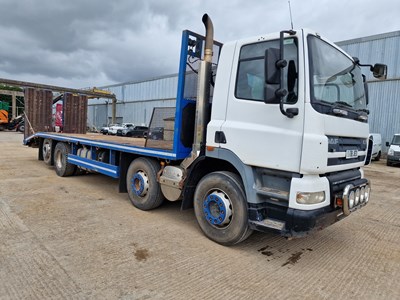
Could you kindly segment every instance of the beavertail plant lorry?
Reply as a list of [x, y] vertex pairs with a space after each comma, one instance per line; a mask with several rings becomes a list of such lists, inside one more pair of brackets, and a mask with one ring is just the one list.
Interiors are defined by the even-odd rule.
[[[171, 122], [171, 133], [165, 126], [164, 140], [145, 145], [101, 135], [39, 132], [25, 139], [25, 144], [39, 143], [39, 159], [54, 165], [58, 176], [69, 176], [83, 170], [101, 173], [119, 179], [119, 192], [127, 192], [132, 205], [142, 210], [149, 210], [160, 206], [165, 199], [172, 201], [181, 200], [183, 209], [193, 207], [200, 228], [209, 239], [224, 245], [233, 245], [244, 240], [255, 230], [262, 231], [273, 230], [286, 237], [300, 237], [335, 223], [365, 205], [370, 199], [370, 185], [361, 168], [370, 161], [371, 144], [368, 139], [369, 133], [365, 78], [361, 73], [360, 62], [312, 30], [287, 31], [230, 42], [223, 45], [213, 40], [213, 26], [209, 17], [204, 14], [203, 19], [206, 29], [206, 38], [188, 30], [183, 32], [175, 115]], [[377, 64], [369, 67], [377, 78], [386, 76], [386, 65]]]

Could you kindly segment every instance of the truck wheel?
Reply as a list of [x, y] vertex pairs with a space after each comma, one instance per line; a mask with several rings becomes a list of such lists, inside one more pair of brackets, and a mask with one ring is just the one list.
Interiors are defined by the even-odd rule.
[[156, 160], [145, 158], [137, 158], [130, 163], [127, 174], [127, 187], [129, 199], [134, 206], [142, 210], [150, 210], [156, 208], [161, 205], [164, 199], [159, 183], [157, 181], [157, 174], [160, 169], [160, 165]]
[[48, 165], [53, 165], [52, 148], [52, 140], [50, 139], [44, 139], [43, 143], [42, 148], [43, 161]]
[[67, 162], [68, 153], [70, 153], [70, 147], [67, 143], [58, 142], [55, 147], [54, 154], [54, 162], [56, 173], [58, 176], [63, 177], [70, 176], [74, 174], [76, 167], [76, 165], [71, 164]]
[[243, 187], [239, 176], [230, 172], [214, 172], [203, 177], [196, 188], [194, 199], [194, 210], [199, 225], [201, 229], [207, 237], [216, 242], [223, 245], [234, 245], [244, 240], [250, 236], [252, 232], [248, 225], [248, 221], [247, 204]]

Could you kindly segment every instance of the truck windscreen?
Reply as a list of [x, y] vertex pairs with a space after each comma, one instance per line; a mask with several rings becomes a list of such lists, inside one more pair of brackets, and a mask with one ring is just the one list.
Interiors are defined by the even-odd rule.
[[310, 70], [310, 81], [311, 99], [314, 109], [322, 113], [329, 113], [330, 111], [327, 106], [358, 111], [362, 111], [366, 109], [366, 100], [363, 80], [360, 68], [350, 59], [336, 48], [317, 37], [309, 35], [308, 39]]

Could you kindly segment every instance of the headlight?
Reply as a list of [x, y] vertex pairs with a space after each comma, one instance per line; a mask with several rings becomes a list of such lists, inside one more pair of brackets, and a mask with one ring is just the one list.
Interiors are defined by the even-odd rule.
[[394, 155], [394, 150], [391, 148], [389, 148], [388, 153], [388, 155]]
[[306, 192], [298, 192], [296, 196], [296, 202], [300, 204], [315, 204], [323, 202], [325, 199], [325, 192], [323, 191], [319, 192], [310, 192], [312, 193]]

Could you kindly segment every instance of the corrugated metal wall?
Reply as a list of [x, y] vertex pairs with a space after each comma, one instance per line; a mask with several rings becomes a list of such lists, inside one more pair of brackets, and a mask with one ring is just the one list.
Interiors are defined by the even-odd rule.
[[[177, 90], [178, 76], [176, 74], [139, 82], [129, 82], [120, 84], [101, 87], [101, 89], [108, 90], [115, 94], [117, 99], [117, 109], [116, 113], [117, 119], [123, 122], [129, 122], [140, 125], [142, 124], [149, 125], [152, 112], [154, 107], [174, 107]], [[88, 125], [99, 129], [106, 124], [111, 123], [112, 112], [111, 101], [106, 99], [89, 99], [88, 120]]]
[[[388, 79], [400, 78], [400, 59], [399, 55], [400, 43], [400, 31], [393, 32], [345, 41], [335, 43], [349, 54], [352, 56], [359, 58], [361, 63], [366, 64], [384, 63], [388, 65]], [[367, 80], [374, 80], [374, 78], [370, 72], [364, 72], [367, 76]]]
[[366, 64], [384, 63], [388, 65], [388, 80], [377, 81], [365, 67], [364, 73], [367, 77], [369, 88], [369, 96], [370, 102], [369, 107], [370, 113], [369, 117], [370, 131], [374, 133], [379, 133], [382, 135], [383, 151], [386, 152], [385, 142], [391, 140], [394, 133], [400, 133], [400, 35], [400, 31], [397, 31], [388, 33], [340, 42], [335, 43], [352, 56], [359, 58], [361, 63]]
[[385, 142], [387, 141], [391, 142], [394, 133], [400, 133], [400, 80], [388, 80], [380, 82], [369, 82], [369, 94], [370, 102], [369, 107], [370, 113], [369, 117], [370, 131], [374, 133], [380, 133], [382, 136], [382, 147], [385, 153], [386, 151]]

